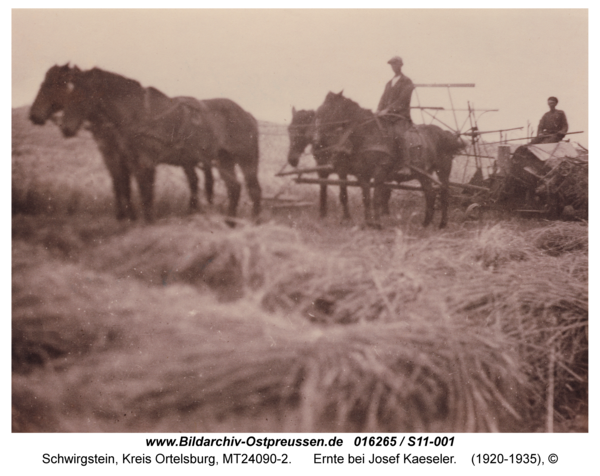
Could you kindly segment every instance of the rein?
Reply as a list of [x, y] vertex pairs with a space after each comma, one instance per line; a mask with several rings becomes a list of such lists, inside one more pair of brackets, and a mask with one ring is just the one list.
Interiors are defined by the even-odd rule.
[[354, 132], [352, 128], [350, 128], [344, 132], [336, 144], [323, 148], [318, 149], [318, 151], [315, 151], [313, 146], [313, 156], [315, 152], [326, 152], [330, 150], [336, 150], [339, 152], [343, 152], [347, 151], [347, 148], [342, 146], [349, 138], [352, 133]]

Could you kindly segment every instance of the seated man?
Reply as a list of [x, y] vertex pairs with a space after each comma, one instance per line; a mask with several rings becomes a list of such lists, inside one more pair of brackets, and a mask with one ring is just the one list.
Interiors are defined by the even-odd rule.
[[555, 97], [549, 97], [548, 100], [549, 111], [543, 115], [538, 127], [537, 136], [531, 142], [531, 144], [553, 143], [560, 142], [568, 131], [568, 125], [565, 113], [561, 110], [556, 109], [556, 105], [558, 104], [558, 99]]
[[396, 75], [386, 84], [384, 92], [381, 98], [377, 109], [378, 115], [385, 119], [389, 126], [390, 133], [393, 137], [397, 163], [397, 167], [400, 174], [410, 174], [410, 170], [407, 166], [404, 150], [404, 136], [407, 130], [412, 126], [412, 122], [410, 112], [410, 105], [412, 93], [415, 87], [412, 81], [406, 76], [402, 74], [403, 59], [398, 56], [395, 56], [388, 61]]

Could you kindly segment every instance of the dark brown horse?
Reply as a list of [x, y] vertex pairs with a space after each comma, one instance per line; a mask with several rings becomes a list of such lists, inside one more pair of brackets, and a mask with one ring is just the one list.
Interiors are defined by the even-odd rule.
[[108, 125], [116, 131], [126, 165], [136, 178], [141, 193], [145, 219], [152, 221], [153, 186], [156, 166], [161, 163], [182, 166], [185, 172], [191, 188], [190, 207], [194, 211], [198, 206], [197, 192], [198, 184], [195, 168], [199, 164], [206, 171], [215, 165], [227, 187], [229, 201], [228, 216], [235, 216], [240, 196], [241, 187], [234, 172], [236, 164], [241, 168], [253, 205], [253, 216], [260, 214], [261, 191], [258, 179], [258, 128], [256, 120], [233, 101], [226, 99], [212, 99], [201, 101], [188, 97], [170, 98], [154, 88], [143, 88], [138, 82], [100, 69], [96, 68], [75, 75], [65, 106], [61, 129], [66, 138], [75, 135], [85, 119], [94, 127], [98, 124]]
[[[312, 144], [312, 153], [316, 161], [318, 166], [330, 165], [332, 155], [329, 151], [318, 149], [313, 142], [315, 130], [315, 116], [316, 114], [314, 110], [297, 110], [293, 107], [292, 112], [292, 121], [288, 127], [288, 131], [290, 143], [288, 154], [288, 163], [294, 167], [297, 167], [301, 156], [308, 145]], [[347, 186], [343, 185], [340, 188], [340, 193], [339, 197], [343, 208], [343, 219], [350, 219], [348, 204]], [[323, 183], [320, 187], [320, 215], [323, 219], [327, 214], [327, 185]], [[321, 179], [327, 179], [330, 174], [328, 171], [319, 171], [318, 174]], [[342, 174], [338, 177], [343, 180], [347, 180], [347, 175]]]
[[[99, 121], [89, 124], [89, 128], [99, 149], [112, 180], [115, 197], [116, 216], [119, 221], [126, 218], [136, 220], [136, 214], [131, 199], [131, 173], [129, 165], [132, 159], [128, 156], [131, 152], [126, 148], [126, 143], [119, 130], [115, 125], [107, 121]], [[82, 72], [77, 66], [71, 67], [67, 64], [63, 66], [55, 65], [48, 70], [34, 102], [30, 110], [30, 119], [34, 124], [42, 125], [55, 114], [63, 110], [71, 92], [74, 88], [73, 81]], [[203, 167], [205, 178], [205, 192], [208, 203], [212, 203], [214, 182], [211, 167]], [[187, 175], [190, 179], [190, 186], [192, 197], [196, 193], [197, 185], [197, 178], [188, 171]]]
[[[433, 218], [436, 193], [430, 175], [435, 171], [441, 184], [441, 207], [442, 215], [440, 227], [445, 227], [447, 223], [449, 193], [448, 189], [453, 157], [465, 144], [453, 134], [434, 125], [417, 125], [412, 133], [418, 135], [418, 147], [410, 147], [408, 139], [404, 153], [406, 161], [411, 167], [413, 174], [400, 176], [396, 173], [398, 166], [393, 140], [384, 124], [372, 111], [363, 108], [342, 94], [329, 93], [316, 114], [316, 139], [317, 147], [333, 151], [333, 165], [335, 171], [356, 176], [362, 189], [366, 224], [380, 227], [380, 217], [390, 190], [383, 183], [394, 180], [400, 182], [416, 179], [420, 182], [425, 196], [426, 210], [423, 226], [429, 225]], [[372, 207], [370, 189], [372, 179], [374, 183], [374, 194]]]
[[[90, 126], [92, 134], [99, 148], [106, 166], [111, 176], [115, 195], [116, 215], [118, 220], [126, 218], [136, 220], [136, 215], [131, 202], [131, 191], [128, 167], [124, 165], [128, 162], [121, 157], [126, 153], [121, 147], [118, 131], [109, 124], [97, 123]], [[29, 118], [35, 125], [42, 125], [56, 113], [63, 110], [69, 94], [73, 87], [73, 78], [81, 72], [76, 66], [71, 67], [67, 64], [63, 66], [55, 65], [48, 70], [30, 111]]]

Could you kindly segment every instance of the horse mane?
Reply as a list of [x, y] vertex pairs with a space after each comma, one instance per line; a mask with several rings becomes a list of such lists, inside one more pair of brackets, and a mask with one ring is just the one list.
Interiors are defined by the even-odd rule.
[[72, 70], [68, 62], [67, 64], [61, 66], [57, 65], [52, 66], [46, 73], [46, 79], [52, 76], [58, 72], [60, 74], [68, 73]]
[[358, 103], [347, 97], [343, 96], [343, 91], [339, 93], [328, 92], [324, 104], [328, 103], [333, 103], [337, 113], [342, 114], [346, 119], [363, 120], [367, 117], [370, 118], [374, 116], [374, 114], [371, 110], [361, 107]]
[[74, 75], [79, 73], [82, 71], [76, 66], [71, 67], [69, 63], [65, 63], [67, 64], [61, 66], [55, 65], [48, 69], [45, 76], [44, 81], [44, 85], [62, 86], [72, 79]]
[[[128, 97], [142, 95], [145, 93], [145, 88], [136, 80], [130, 79], [115, 73], [109, 72], [96, 67], [82, 73], [80, 77], [83, 81], [77, 81], [85, 87], [99, 93], [101, 97], [108, 97], [115, 98]], [[152, 91], [166, 97], [163, 93], [152, 87]]]
[[343, 101], [344, 107], [350, 106], [354, 109], [359, 109], [364, 111], [373, 112], [369, 110], [361, 107], [358, 103], [347, 97], [343, 96], [343, 92], [337, 93], [329, 92], [326, 97], [325, 101]]
[[[153, 96], [153, 97], [163, 99], [164, 99], [169, 97], [161, 91], [156, 88], [152, 86], [150, 86], [145, 89]], [[196, 100], [193, 98], [192, 98], [192, 99]]]
[[291, 125], [298, 126], [302, 126], [312, 124], [315, 120], [316, 115], [316, 111], [311, 109], [312, 110], [294, 110]]
[[300, 110], [296, 111], [297, 116], [298, 115], [302, 115], [310, 117], [313, 117], [316, 113], [317, 112], [313, 109], [307, 110], [302, 109], [304, 110]]

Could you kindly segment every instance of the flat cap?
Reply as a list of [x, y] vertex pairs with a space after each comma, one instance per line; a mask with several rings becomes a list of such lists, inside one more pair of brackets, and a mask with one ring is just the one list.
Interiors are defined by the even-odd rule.
[[390, 64], [398, 63], [402, 65], [403, 65], [403, 61], [401, 57], [399, 56], [394, 56], [387, 62]]
[[548, 101], [552, 100], [556, 102], [557, 103], [559, 102], [557, 98], [553, 96], [552, 96], [548, 98]]

